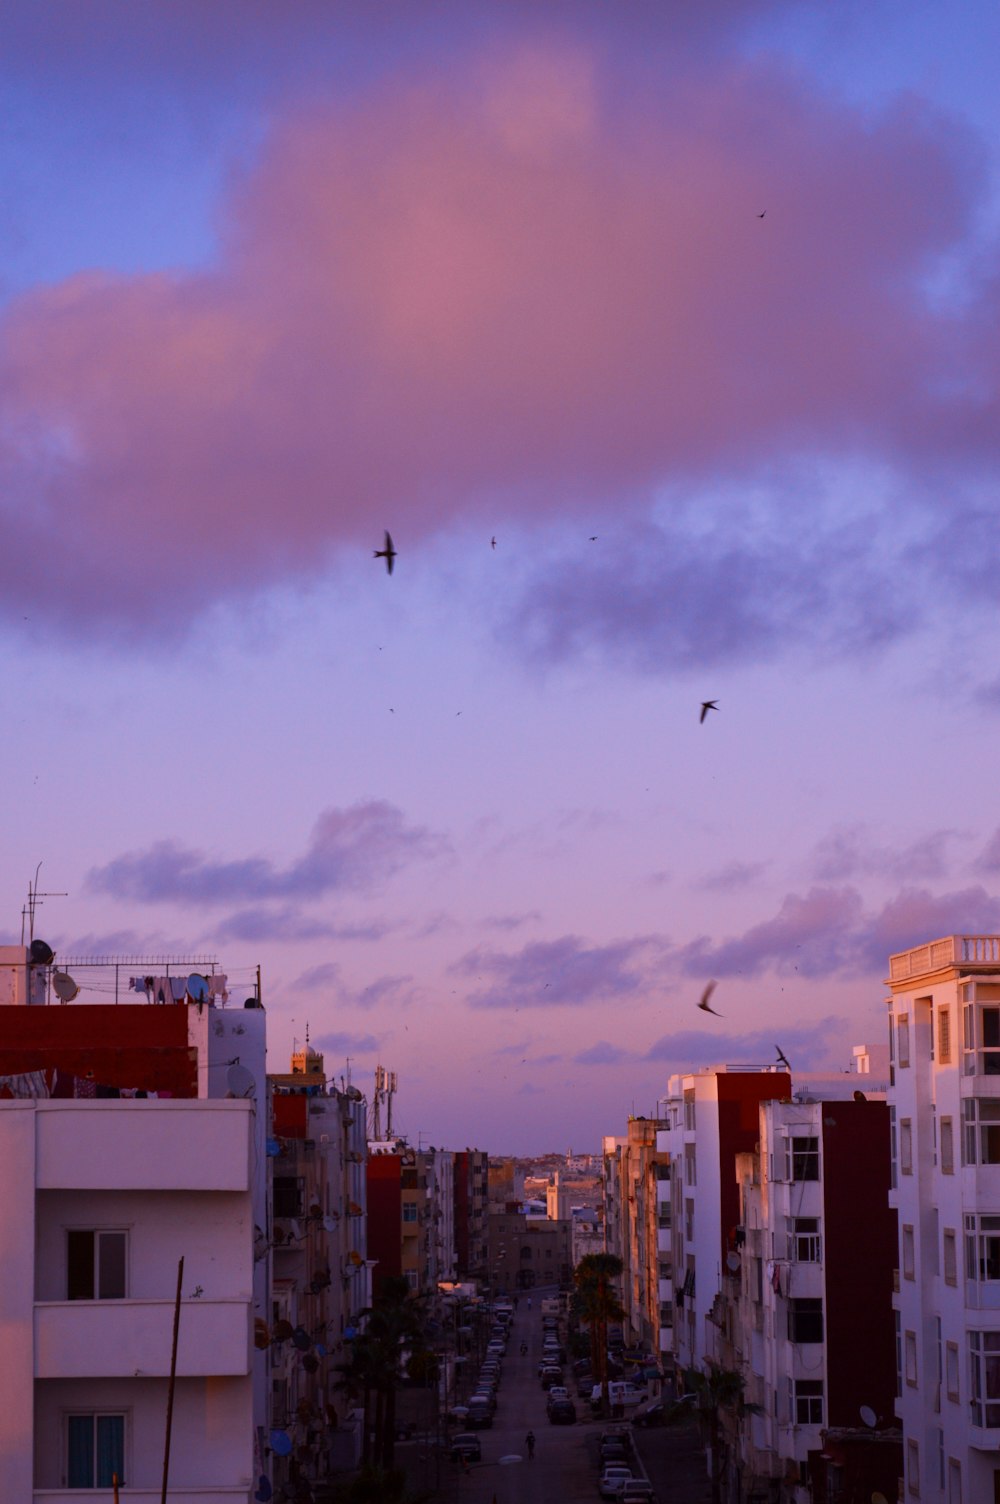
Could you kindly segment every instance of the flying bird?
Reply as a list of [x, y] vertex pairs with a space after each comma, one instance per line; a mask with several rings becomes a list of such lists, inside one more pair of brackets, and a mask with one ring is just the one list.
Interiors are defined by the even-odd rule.
[[764, 211], [760, 212], [757, 216], [759, 219], [763, 219], [767, 213], [766, 208]]
[[718, 710], [718, 704], [714, 699], [701, 703], [701, 711], [699, 720], [699, 724], [704, 723], [709, 710]]
[[715, 1016], [723, 1016], [710, 1006], [710, 999], [715, 989], [717, 984], [715, 980], [711, 980], [706, 986], [704, 990], [700, 1001], [698, 1005], [699, 1009], [711, 1013]]
[[394, 548], [390, 533], [386, 529], [385, 534], [385, 545], [383, 549], [373, 551], [374, 558], [384, 558], [386, 562], [387, 573], [391, 575], [393, 571], [394, 562], [397, 552]]
[[495, 550], [497, 545], [497, 541], [495, 535], [491, 537], [491, 549]]
[[598, 541], [598, 535], [590, 535], [588, 541]]
[[777, 1062], [783, 1065], [790, 1073], [791, 1069], [790, 1063], [779, 1046], [775, 1045], [775, 1047], [777, 1054]]

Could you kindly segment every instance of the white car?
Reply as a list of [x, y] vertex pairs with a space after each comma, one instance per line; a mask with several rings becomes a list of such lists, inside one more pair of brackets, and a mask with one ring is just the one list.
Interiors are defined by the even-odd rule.
[[599, 1481], [599, 1492], [602, 1498], [609, 1499], [617, 1499], [619, 1487], [626, 1481], [632, 1480], [633, 1476], [631, 1469], [627, 1466], [615, 1464], [608, 1467], [604, 1472]]

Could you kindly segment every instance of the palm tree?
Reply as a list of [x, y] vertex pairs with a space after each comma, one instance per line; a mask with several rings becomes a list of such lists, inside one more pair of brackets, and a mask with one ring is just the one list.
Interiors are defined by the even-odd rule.
[[734, 1417], [744, 1414], [760, 1413], [760, 1407], [743, 1401], [744, 1377], [737, 1371], [724, 1368], [708, 1359], [706, 1371], [689, 1367], [684, 1372], [685, 1393], [675, 1407], [675, 1413], [695, 1413], [704, 1440], [710, 1452], [711, 1466], [711, 1493], [713, 1504], [720, 1504], [722, 1496], [722, 1478], [725, 1446], [722, 1413], [727, 1411]]
[[618, 1298], [617, 1285], [623, 1270], [622, 1260], [612, 1253], [587, 1254], [576, 1267], [574, 1274], [580, 1312], [590, 1331], [592, 1370], [601, 1383], [602, 1397], [602, 1414], [608, 1414], [607, 1336], [609, 1324], [623, 1319], [625, 1313]]
[[[376, 1304], [361, 1313], [363, 1330], [353, 1341], [351, 1362], [341, 1366], [342, 1386], [363, 1394], [364, 1432], [362, 1460], [388, 1473], [394, 1466], [397, 1388], [403, 1376], [427, 1374], [432, 1356], [428, 1351], [422, 1315], [404, 1278], [389, 1278], [383, 1281]], [[371, 1401], [374, 1396], [374, 1444], [371, 1439]]]

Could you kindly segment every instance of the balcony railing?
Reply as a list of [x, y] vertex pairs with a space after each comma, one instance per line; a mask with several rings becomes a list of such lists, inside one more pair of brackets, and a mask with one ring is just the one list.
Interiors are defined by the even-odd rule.
[[963, 965], [1000, 966], [1000, 935], [954, 935], [937, 940], [890, 957], [890, 980], [894, 982], [915, 978], [946, 967]]

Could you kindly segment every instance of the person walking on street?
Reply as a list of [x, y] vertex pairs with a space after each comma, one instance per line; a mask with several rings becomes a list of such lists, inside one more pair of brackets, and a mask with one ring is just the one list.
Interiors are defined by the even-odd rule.
[[529, 1430], [525, 1440], [529, 1461], [533, 1460], [535, 1447], [535, 1437], [533, 1431]]

